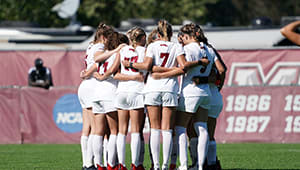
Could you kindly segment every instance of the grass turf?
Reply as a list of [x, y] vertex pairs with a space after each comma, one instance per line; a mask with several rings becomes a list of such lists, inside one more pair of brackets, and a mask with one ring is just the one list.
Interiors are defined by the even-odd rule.
[[[223, 169], [300, 169], [300, 144], [273, 144], [243, 143], [241, 144], [218, 144], [218, 155]], [[24, 144], [22, 145], [0, 145], [0, 169], [7, 169], [11, 170], [18, 169], [33, 169], [37, 170], [39, 169], [64, 170], [71, 169], [69, 170], [81, 169], [82, 164], [81, 159], [80, 145], [44, 144]], [[146, 144], [144, 166], [149, 170], [150, 162], [148, 148]], [[126, 153], [126, 163], [127, 167], [130, 167], [130, 146], [127, 144]]]

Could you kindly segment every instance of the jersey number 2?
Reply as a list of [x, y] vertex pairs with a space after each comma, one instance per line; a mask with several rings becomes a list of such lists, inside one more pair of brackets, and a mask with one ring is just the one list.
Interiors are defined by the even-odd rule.
[[[137, 62], [138, 58], [138, 56], [136, 56], [129, 58], [125, 57], [124, 60], [129, 61], [130, 59], [130, 62], [135, 63]], [[126, 68], [124, 69], [129, 71], [129, 69], [133, 72], [138, 72], [138, 70], [136, 69], [130, 68]]]

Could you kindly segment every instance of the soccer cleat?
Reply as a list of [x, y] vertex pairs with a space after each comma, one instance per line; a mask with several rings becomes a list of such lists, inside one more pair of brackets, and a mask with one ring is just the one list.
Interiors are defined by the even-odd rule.
[[119, 164], [119, 170], [127, 170], [127, 168], [121, 164]]
[[85, 167], [84, 170], [96, 170], [98, 169], [94, 167], [96, 166], [91, 165], [93, 166], [87, 167]]
[[142, 165], [144, 164], [140, 164], [137, 168], [139, 169], [137, 170], [145, 170], [144, 166]]
[[145, 169], [142, 164], [136, 167], [134, 164], [131, 164], [131, 170], [145, 170]]
[[103, 167], [97, 164], [97, 170], [107, 170], [106, 167]]
[[190, 166], [189, 165], [188, 170], [198, 170], [198, 166], [196, 165], [192, 165], [194, 166]]
[[108, 164], [107, 165], [107, 170], [118, 170], [120, 168], [118, 167], [120, 166], [116, 165], [112, 167]]
[[170, 164], [169, 169], [170, 170], [176, 170], [176, 164]]
[[150, 170], [154, 170], [154, 164], [151, 164]]
[[220, 162], [220, 159], [219, 161], [217, 157], [216, 160], [216, 170], [222, 170]]

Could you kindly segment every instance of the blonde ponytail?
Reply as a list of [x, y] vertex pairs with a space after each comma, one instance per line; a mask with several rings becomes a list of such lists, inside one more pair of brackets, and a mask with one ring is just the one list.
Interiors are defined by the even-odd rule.
[[164, 39], [170, 40], [172, 35], [172, 26], [165, 20], [160, 20], [158, 23], [157, 32], [158, 30], [158, 32], [162, 37]]

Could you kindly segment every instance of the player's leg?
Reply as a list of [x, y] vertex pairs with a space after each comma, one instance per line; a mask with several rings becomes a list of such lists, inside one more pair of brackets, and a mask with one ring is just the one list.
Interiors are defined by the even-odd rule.
[[178, 142], [180, 166], [179, 169], [183, 170], [188, 168], [188, 164], [187, 147], [187, 141], [186, 130], [191, 119], [192, 119], [193, 115], [192, 113], [182, 112], [184, 111], [178, 111], [176, 115], [175, 130], [176, 135], [176, 139]]
[[86, 160], [88, 159], [86, 159], [88, 144], [88, 137], [90, 133], [91, 127], [89, 118], [88, 111], [85, 107], [82, 111], [82, 125], [83, 123], [82, 129], [82, 133], [80, 143], [81, 143], [81, 147], [82, 157], [83, 167], [86, 167]]
[[118, 116], [117, 111], [111, 111], [113, 112], [108, 112], [106, 115], [108, 126], [110, 130], [110, 132], [107, 149], [108, 149], [108, 156], [107, 163], [108, 161], [108, 166], [107, 166], [109, 170], [112, 169], [117, 168], [117, 165], [114, 164], [116, 159], [116, 152], [117, 148], [116, 147], [116, 143], [118, 131]]
[[95, 116], [92, 110], [92, 108], [89, 108], [85, 111], [87, 111], [88, 117], [91, 125], [91, 129], [90, 134], [88, 138], [87, 144], [86, 165], [87, 163], [86, 167], [94, 166], [93, 165], [93, 159], [94, 155], [93, 146], [93, 139], [95, 135], [95, 118], [94, 118]]
[[160, 142], [161, 116], [161, 106], [147, 106], [151, 130], [150, 139], [150, 148], [151, 150], [154, 167], [155, 170], [158, 169], [160, 169], [159, 157], [160, 153]]
[[106, 119], [105, 121], [106, 117], [105, 114], [101, 113], [97, 114], [95, 114], [95, 134], [93, 137], [93, 144], [94, 160], [94, 164], [98, 167], [103, 167], [102, 157], [103, 147], [103, 137], [105, 133]]
[[174, 107], [163, 107], [162, 112], [162, 117], [161, 128], [163, 140], [163, 160], [162, 169], [168, 169], [168, 165], [173, 145], [172, 133], [173, 131], [175, 114], [176, 108]]
[[216, 164], [216, 144], [214, 136], [216, 124], [216, 118], [210, 117], [208, 117], [208, 123], [207, 121], [208, 127], [208, 132], [210, 141], [209, 142], [208, 147], [207, 158], [207, 162], [208, 166], [211, 166]]
[[190, 156], [192, 160], [192, 165], [188, 168], [197, 169], [198, 159], [197, 147], [198, 143], [198, 137], [196, 132], [194, 128], [194, 119], [190, 119], [192, 120], [190, 121], [187, 129], [187, 133], [189, 140], [189, 146]]
[[119, 130], [117, 138], [117, 153], [120, 166], [126, 167], [125, 163], [126, 147], [126, 137], [128, 130], [129, 116], [129, 112], [128, 110], [124, 110], [118, 109], [118, 118]]
[[140, 117], [143, 116], [144, 112], [144, 109], [142, 108], [140, 109], [138, 109], [130, 110], [131, 129], [131, 157], [133, 170], [137, 168], [139, 164], [140, 150], [141, 145], [140, 130]]
[[208, 135], [207, 128], [208, 110], [201, 107], [199, 107], [198, 110], [195, 115], [195, 120], [194, 127], [196, 132], [198, 136], [198, 149], [197, 147], [198, 155], [198, 159], [199, 169], [202, 169], [203, 164], [204, 164], [207, 151], [207, 146], [209, 138]]
[[145, 150], [145, 145], [144, 136], [143, 132], [145, 124], [146, 114], [144, 110], [145, 110], [143, 107], [143, 114], [138, 118], [140, 118], [139, 123], [140, 121], [140, 132], [139, 130], [141, 140], [141, 144], [139, 156], [139, 166], [140, 166], [142, 170], [146, 168], [143, 167], [144, 158]]
[[171, 143], [173, 143], [171, 155], [170, 162], [169, 170], [176, 170], [176, 165], [178, 154], [178, 141], [176, 137], [175, 130], [174, 130], [172, 134], [173, 138], [173, 142]]
[[110, 130], [107, 122], [107, 118], [106, 120], [106, 127], [103, 143], [103, 157], [104, 167], [107, 167], [108, 161], [108, 146], [110, 134]]

